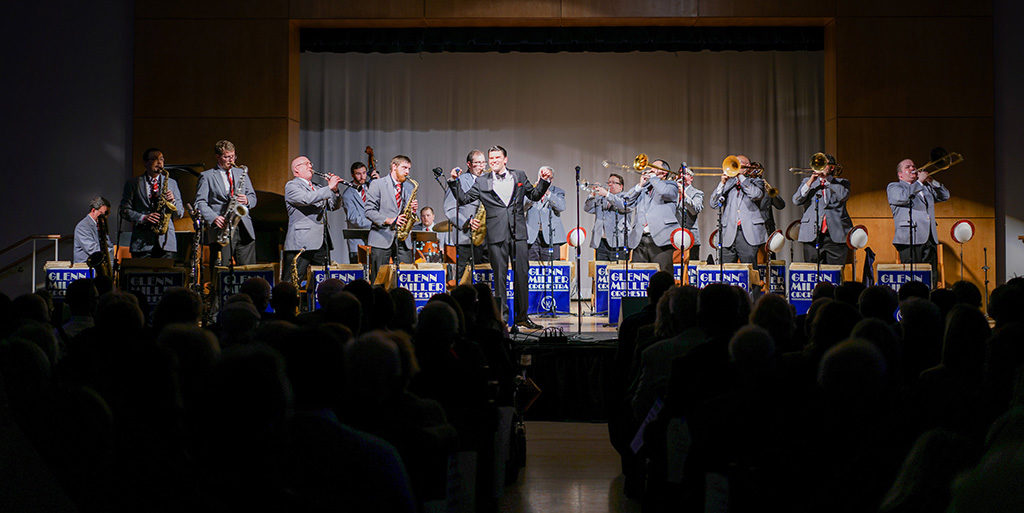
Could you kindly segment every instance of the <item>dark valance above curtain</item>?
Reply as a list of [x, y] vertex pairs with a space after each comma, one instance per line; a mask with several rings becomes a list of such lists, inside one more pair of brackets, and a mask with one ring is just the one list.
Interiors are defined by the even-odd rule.
[[644, 51], [818, 51], [824, 49], [824, 30], [820, 27], [520, 27], [476, 28], [329, 29], [302, 29], [301, 34], [301, 52], [341, 53], [534, 52], [621, 52]]

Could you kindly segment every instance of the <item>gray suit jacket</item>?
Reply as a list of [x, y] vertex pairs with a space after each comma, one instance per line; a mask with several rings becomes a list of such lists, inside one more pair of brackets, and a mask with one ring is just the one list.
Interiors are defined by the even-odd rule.
[[[219, 168], [212, 168], [201, 173], [197, 185], [195, 205], [200, 211], [207, 226], [206, 233], [207, 241], [215, 241], [219, 230], [213, 224], [215, 218], [225, 214], [225, 210], [231, 199], [230, 192], [225, 184]], [[234, 182], [236, 193], [244, 191], [249, 202], [247, 206], [250, 211], [256, 206], [257, 198], [256, 192], [244, 168], [234, 167], [229, 171]], [[246, 215], [241, 218], [239, 223], [255, 240], [255, 233], [250, 216]]]
[[[85, 263], [91, 254], [98, 252], [101, 248], [97, 222], [92, 219], [88, 214], [76, 225], [74, 232], [74, 241], [73, 258], [72, 263]], [[107, 240], [107, 246], [108, 250], [111, 254], [111, 262], [113, 262], [113, 247], [108, 233]]]
[[[449, 232], [448, 239], [448, 244], [471, 245], [471, 231], [468, 227], [469, 222], [475, 214], [480, 202], [476, 200], [460, 206], [451, 191], [445, 191], [444, 203], [445, 215], [450, 222], [459, 224], [458, 228]], [[458, 179], [459, 186], [462, 192], [468, 192], [473, 186], [477, 177], [470, 172], [463, 172]]]
[[[911, 183], [900, 181], [890, 183], [887, 187], [888, 200], [894, 220], [895, 228], [893, 244], [911, 244], [911, 219], [914, 225], [913, 244], [922, 244], [927, 241], [930, 234], [932, 241], [938, 242], [937, 230], [934, 215], [934, 203], [949, 200], [950, 192], [939, 182], [933, 180], [929, 186], [918, 181]], [[914, 211], [911, 216], [911, 206]]]
[[628, 211], [623, 200], [623, 192], [618, 194], [610, 194], [606, 197], [591, 196], [586, 200], [584, 208], [585, 212], [595, 214], [594, 228], [589, 235], [591, 247], [595, 249], [599, 247], [602, 239], [606, 239], [611, 248], [622, 248], [625, 244], [625, 227], [623, 223], [626, 218]]
[[288, 218], [288, 225], [284, 247], [284, 251], [297, 251], [302, 249], [313, 250], [319, 249], [324, 242], [324, 211], [325, 201], [329, 210], [335, 210], [340, 207], [339, 195], [327, 187], [313, 186], [315, 190], [310, 188], [310, 183], [299, 177], [295, 177], [286, 183], [284, 196]]
[[542, 234], [543, 239], [550, 245], [558, 245], [566, 243], [566, 231], [560, 216], [565, 209], [565, 191], [558, 187], [552, 185], [548, 190], [548, 197], [537, 202], [526, 201], [528, 234], [527, 243], [532, 244], [538, 239], [538, 234]]
[[[410, 200], [414, 186], [411, 180], [407, 180], [402, 186], [402, 202], [401, 209], [395, 200], [395, 183], [390, 173], [372, 181], [367, 192], [367, 200], [365, 204], [365, 214], [371, 223], [368, 244], [373, 247], [385, 249], [390, 248], [395, 238], [396, 233], [392, 225], [385, 225], [386, 218], [397, 218]], [[412, 248], [411, 236], [405, 239], [406, 246]]]
[[688, 229], [692, 234], [694, 238], [694, 245], [700, 245], [700, 236], [699, 227], [697, 221], [698, 216], [703, 209], [704, 197], [704, 192], [688, 184], [684, 190], [683, 207], [682, 211], [681, 227]]
[[[366, 218], [365, 211], [365, 205], [362, 200], [362, 194], [356, 189], [346, 187], [341, 197], [345, 209], [347, 228], [352, 229], [369, 229], [372, 223]], [[358, 246], [364, 242], [360, 239], [353, 239], [347, 241], [349, 253], [353, 253], [358, 251]], [[369, 184], [364, 184], [363, 187], [368, 188]]]
[[514, 232], [514, 240], [527, 240], [527, 225], [524, 213], [524, 202], [527, 198], [533, 201], [539, 201], [551, 183], [541, 179], [535, 187], [528, 179], [525, 172], [508, 168], [507, 172], [513, 173], [515, 181], [509, 203], [505, 204], [493, 189], [492, 173], [486, 173], [477, 178], [472, 187], [464, 193], [454, 180], [449, 181], [449, 190], [453, 191], [459, 204], [467, 204], [478, 200], [482, 202], [487, 212], [486, 220], [487, 232], [486, 239], [488, 244], [497, 244], [511, 240]]
[[[120, 208], [120, 215], [125, 219], [135, 224], [131, 236], [130, 248], [131, 252], [141, 252], [150, 251], [155, 247], [160, 247], [164, 250], [170, 252], [177, 251], [174, 223], [170, 223], [166, 235], [158, 236], [152, 229], [152, 225], [144, 224], [143, 220], [152, 210], [149, 199], [149, 186], [147, 177], [144, 173], [138, 177], [128, 180], [124, 188]], [[167, 187], [172, 193], [175, 199], [176, 212], [172, 214], [172, 220], [182, 218], [184, 214], [184, 206], [178, 186], [174, 179], [167, 178]]]
[[830, 240], [836, 243], [844, 243], [846, 235], [852, 227], [852, 220], [847, 212], [846, 205], [849, 194], [850, 184], [848, 180], [836, 177], [832, 177], [826, 184], [824, 191], [825, 199], [814, 200], [822, 189], [819, 181], [812, 187], [806, 187], [803, 181], [797, 189], [792, 198], [794, 204], [805, 207], [802, 217], [798, 241], [807, 243], [815, 241], [821, 229], [821, 219], [825, 220]]
[[630, 249], [634, 249], [638, 246], [646, 224], [655, 243], [659, 246], [671, 245], [671, 234], [679, 225], [676, 215], [678, 188], [676, 182], [663, 180], [653, 176], [644, 187], [636, 186], [626, 195], [625, 204], [633, 210], [632, 222], [628, 236], [628, 242]]
[[765, 194], [764, 187], [764, 180], [760, 178], [747, 178], [741, 181], [738, 177], [727, 179], [725, 184], [720, 183], [713, 192], [710, 204], [712, 208], [719, 209], [724, 206], [718, 202], [722, 195], [726, 194], [724, 203], [725, 209], [722, 214], [722, 225], [724, 234], [721, 238], [724, 248], [734, 245], [737, 231], [737, 221], [741, 222], [746, 242], [752, 246], [757, 246], [764, 243], [767, 237], [759, 204]]

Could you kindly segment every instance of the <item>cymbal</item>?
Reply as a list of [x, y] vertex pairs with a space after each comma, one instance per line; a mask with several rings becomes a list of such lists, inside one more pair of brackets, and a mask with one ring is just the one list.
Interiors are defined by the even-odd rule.
[[437, 223], [433, 226], [432, 231], [437, 232], [443, 233], [444, 232], [448, 232], [452, 231], [452, 224], [450, 220], [446, 220], [441, 222]]

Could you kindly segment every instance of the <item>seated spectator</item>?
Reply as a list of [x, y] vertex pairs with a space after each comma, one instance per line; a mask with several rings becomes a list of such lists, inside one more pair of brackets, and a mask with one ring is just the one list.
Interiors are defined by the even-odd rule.
[[858, 308], [861, 314], [865, 318], [875, 318], [894, 325], [896, 322], [895, 317], [895, 313], [899, 305], [899, 301], [896, 292], [889, 287], [881, 285], [876, 285], [867, 288], [860, 296], [858, 303]]
[[974, 283], [962, 280], [954, 283], [951, 288], [956, 298], [957, 303], [965, 304], [980, 309], [982, 306], [982, 296], [980, 291]]
[[97, 304], [99, 295], [92, 279], [85, 278], [77, 280], [68, 285], [64, 302], [69, 306], [70, 318], [62, 327], [64, 333], [69, 339], [75, 337], [82, 331], [95, 325], [93, 317]]
[[299, 308], [299, 298], [297, 288], [290, 282], [280, 282], [274, 286], [271, 296], [270, 303], [271, 307], [274, 311], [273, 319], [285, 321], [294, 322]]
[[173, 287], [166, 290], [153, 312], [153, 329], [157, 334], [166, 326], [173, 323], [182, 323], [194, 325], [198, 325], [202, 314], [202, 305], [200, 297], [193, 291], [183, 287]]
[[970, 439], [954, 432], [940, 429], [926, 431], [918, 439], [903, 463], [898, 476], [882, 502], [879, 513], [901, 513], [906, 512], [947, 511], [954, 482], [962, 472], [970, 469], [978, 460], [978, 447]]
[[899, 287], [898, 296], [900, 303], [910, 298], [915, 297], [927, 300], [930, 294], [930, 290], [927, 284], [919, 281], [911, 281], [904, 283]]
[[248, 295], [252, 300], [258, 312], [264, 314], [267, 310], [269, 305], [271, 294], [271, 288], [269, 282], [262, 278], [258, 277], [252, 277], [243, 282], [240, 288], [239, 292]]

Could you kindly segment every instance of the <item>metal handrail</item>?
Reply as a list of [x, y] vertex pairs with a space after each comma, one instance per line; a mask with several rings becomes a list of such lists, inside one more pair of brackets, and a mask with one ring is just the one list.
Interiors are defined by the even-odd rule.
[[[31, 292], [34, 292], [36, 284], [36, 273], [37, 265], [36, 254], [38, 249], [37, 244], [39, 240], [48, 241], [53, 241], [54, 249], [54, 261], [59, 260], [59, 243], [61, 240], [73, 238], [69, 235], [51, 234], [36, 234], [24, 238], [0, 251], [0, 256], [24, 245], [30, 242], [32, 243], [32, 251], [31, 255], [32, 265]], [[7, 270], [22, 263], [30, 257], [24, 257], [8, 265], [0, 270], [0, 275], [5, 274]]]

